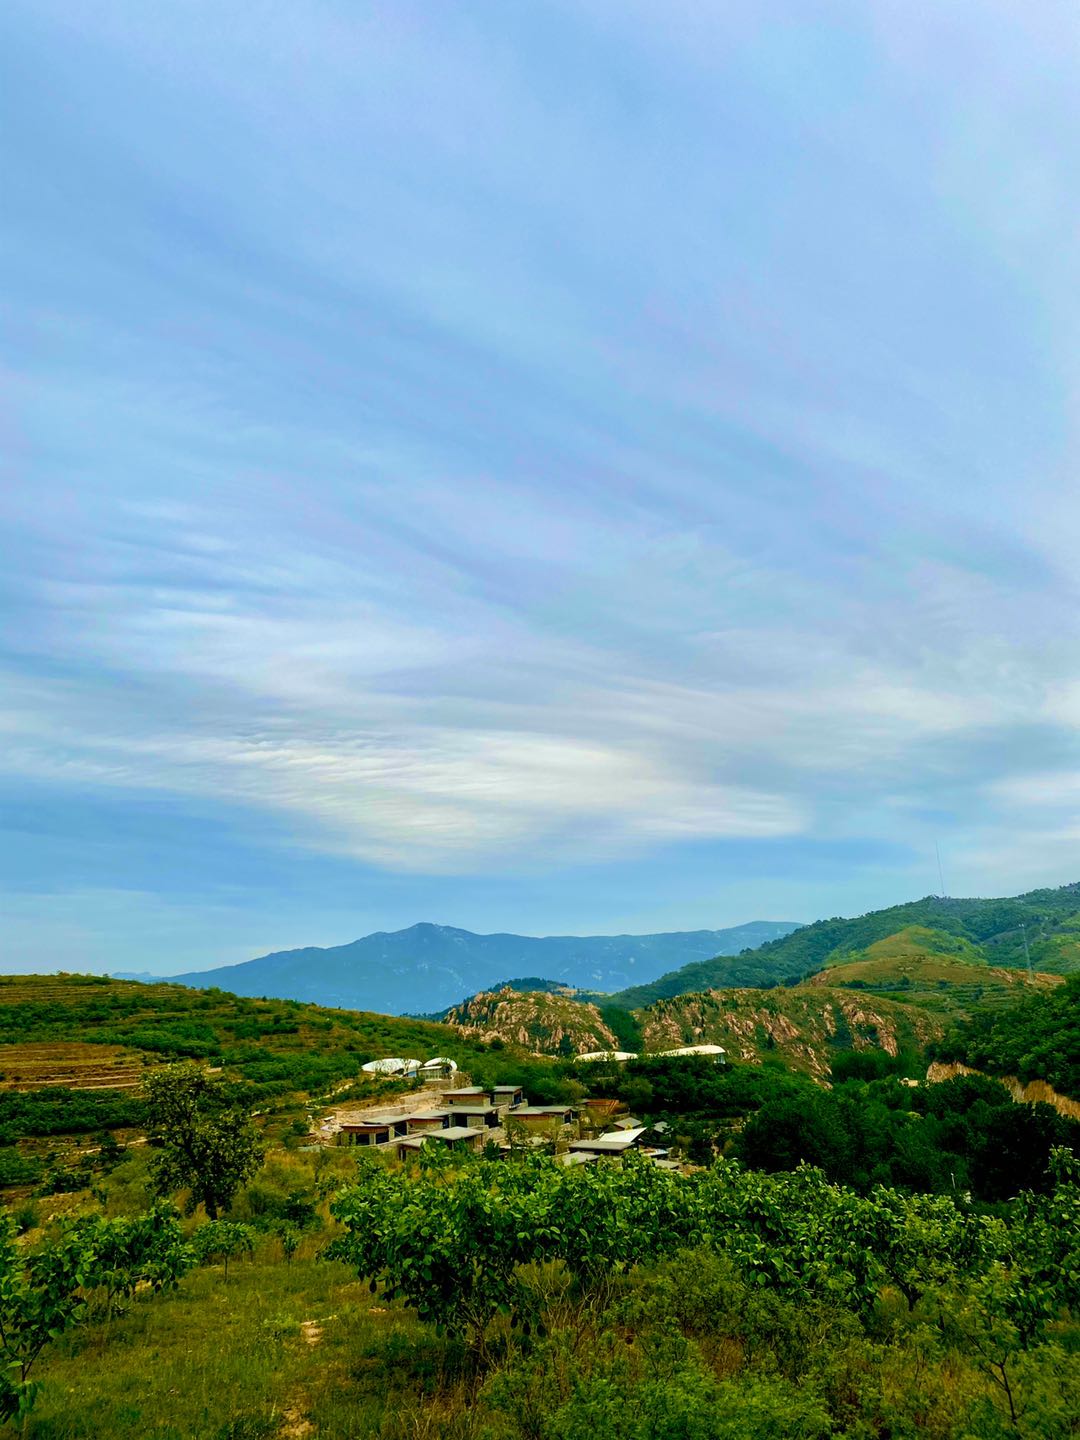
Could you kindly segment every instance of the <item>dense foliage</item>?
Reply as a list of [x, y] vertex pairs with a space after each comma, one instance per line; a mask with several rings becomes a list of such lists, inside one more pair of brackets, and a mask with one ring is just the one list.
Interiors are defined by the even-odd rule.
[[846, 1083], [829, 1092], [807, 1087], [796, 1094], [768, 1101], [750, 1118], [739, 1134], [734, 1150], [749, 1166], [770, 1171], [789, 1170], [804, 1162], [819, 1166], [826, 1175], [863, 1191], [876, 1184], [887, 1184], [911, 1190], [941, 1193], [970, 1191], [978, 1200], [995, 1201], [1010, 1198], [1022, 1187], [1039, 1188], [1044, 1184], [1051, 1151], [1062, 1147], [1080, 1155], [1080, 1123], [1061, 1116], [1048, 1105], [1017, 1106], [1000, 1083], [980, 1077], [963, 1077], [914, 1090], [891, 1080]]
[[704, 1057], [646, 1057], [624, 1064], [581, 1066], [571, 1073], [593, 1072], [591, 1093], [620, 1100], [646, 1122], [666, 1125], [660, 1138], [680, 1144], [692, 1159], [708, 1165], [718, 1153], [735, 1156], [754, 1168], [771, 1171], [790, 1170], [803, 1163], [817, 1166], [829, 1177], [863, 1191], [876, 1184], [932, 1193], [967, 1192], [989, 1201], [1010, 1197], [1022, 1185], [1038, 1187], [1055, 1146], [1080, 1151], [1080, 1123], [1058, 1115], [1049, 1105], [1017, 1106], [999, 1081], [970, 1076], [930, 1086], [909, 1086], [896, 1077], [904, 1061], [873, 1050], [841, 1052], [834, 1062], [832, 1090], [826, 1090], [778, 1066], [716, 1065]]
[[1080, 975], [1051, 993], [1034, 997], [1005, 1012], [976, 1016], [955, 1028], [935, 1050], [939, 1059], [959, 1061], [991, 1074], [1018, 1076], [1022, 1080], [1042, 1079], [1063, 1094], [1080, 1100]]
[[61, 1086], [22, 1092], [16, 1091], [0, 1092], [0, 1146], [27, 1136], [46, 1136], [93, 1133], [106, 1129], [140, 1127], [144, 1119], [144, 1108], [141, 1096], [114, 1089], [74, 1090]]
[[[499, 1322], [542, 1336], [488, 1382], [487, 1399], [516, 1423], [498, 1434], [542, 1437], [582, 1436], [695, 1437], [810, 1435], [1067, 1435], [1069, 1421], [1047, 1426], [1049, 1376], [1065, 1359], [1056, 1346], [1062, 1318], [1080, 1303], [1080, 1193], [1066, 1157], [1055, 1156], [1057, 1183], [1043, 1195], [1024, 1194], [1004, 1217], [983, 1217], [947, 1197], [911, 1196], [880, 1186], [863, 1197], [806, 1167], [786, 1176], [763, 1176], [726, 1163], [687, 1180], [630, 1158], [621, 1168], [568, 1169], [538, 1158], [516, 1164], [476, 1162], [451, 1171], [439, 1165], [411, 1179], [369, 1166], [331, 1207], [347, 1232], [331, 1249], [374, 1287], [467, 1342], [482, 1368], [491, 1364]], [[953, 1346], [969, 1354], [990, 1385], [957, 1429], [925, 1431], [910, 1411], [906, 1426], [882, 1415], [880, 1388], [779, 1383], [780, 1365], [754, 1365], [749, 1336], [788, 1327], [792, 1349], [820, 1346], [828, 1333], [848, 1350], [871, 1349], [891, 1293], [902, 1301], [891, 1323], [915, 1328], [924, 1364]], [[739, 1357], [708, 1365], [700, 1340], [738, 1337]], [[575, 1343], [600, 1313], [615, 1345], [582, 1350]], [[1071, 1365], [1072, 1394], [1078, 1394], [1080, 1376]]]

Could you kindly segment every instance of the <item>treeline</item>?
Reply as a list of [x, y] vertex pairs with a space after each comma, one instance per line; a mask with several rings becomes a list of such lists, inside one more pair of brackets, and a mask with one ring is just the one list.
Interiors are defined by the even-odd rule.
[[719, 1155], [737, 1158], [752, 1167], [776, 1173], [809, 1163], [864, 1194], [876, 1184], [937, 1194], [971, 1192], [978, 1200], [999, 1201], [1040, 1183], [1054, 1146], [1080, 1153], [1080, 1123], [1064, 1118], [1049, 1106], [1017, 1106], [999, 1081], [967, 1076], [935, 1085], [909, 1086], [897, 1078], [904, 1062], [879, 1052], [841, 1053], [834, 1062], [832, 1090], [826, 1090], [777, 1066], [719, 1065], [693, 1057], [644, 1057], [617, 1067], [598, 1067], [591, 1093], [622, 1100], [636, 1116], [665, 1127], [656, 1137], [677, 1144], [695, 1162], [709, 1166]]

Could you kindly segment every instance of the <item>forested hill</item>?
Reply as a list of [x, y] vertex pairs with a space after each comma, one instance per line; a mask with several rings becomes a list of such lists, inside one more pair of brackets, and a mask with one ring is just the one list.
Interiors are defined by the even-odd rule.
[[380, 932], [341, 946], [276, 952], [237, 965], [171, 977], [175, 982], [200, 988], [218, 986], [240, 995], [294, 999], [335, 1007], [397, 1014], [438, 1012], [514, 975], [533, 975], [579, 988], [606, 991], [651, 980], [680, 964], [720, 954], [734, 954], [797, 929], [794, 922], [757, 921], [725, 930], [706, 930], [642, 935], [533, 937], [510, 934], [481, 935], [454, 927], [423, 923], [395, 932]]
[[987, 1073], [999, 1076], [1015, 1075], [1022, 1081], [1043, 1080], [1063, 1095], [1080, 1101], [1080, 975], [1075, 975], [1059, 988], [1047, 994], [1034, 996], [1021, 1004], [1002, 1011], [977, 1014], [954, 1029], [936, 1049], [938, 1059], [961, 1062]]
[[1025, 938], [1034, 970], [1065, 975], [1080, 970], [1080, 883], [1059, 888], [1038, 890], [1015, 897], [995, 899], [959, 899], [928, 897], [849, 919], [835, 918], [816, 922], [734, 957], [718, 957], [686, 965], [652, 982], [611, 994], [608, 1002], [635, 1010], [673, 996], [695, 991], [783, 983], [859, 957], [868, 947], [913, 926], [935, 933], [946, 951], [951, 940], [972, 946], [967, 958], [979, 963], [1008, 967], [1026, 967]]

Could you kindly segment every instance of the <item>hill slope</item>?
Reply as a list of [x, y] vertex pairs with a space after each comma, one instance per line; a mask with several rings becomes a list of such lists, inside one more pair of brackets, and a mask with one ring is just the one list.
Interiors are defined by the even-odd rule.
[[631, 936], [533, 937], [504, 934], [481, 935], [447, 926], [419, 924], [398, 932], [381, 932], [341, 946], [277, 952], [236, 965], [171, 977], [175, 983], [199, 987], [221, 986], [237, 994], [305, 1000], [329, 1006], [380, 1011], [391, 1014], [440, 1011], [513, 975], [535, 975], [581, 988], [608, 990], [650, 979], [689, 960], [738, 951], [796, 930], [794, 922], [758, 922], [727, 929]]
[[1080, 1100], [1080, 974], [1053, 990], [1026, 998], [1023, 1004], [995, 1014], [985, 1012], [957, 1025], [937, 1049], [940, 1060], [959, 1061], [996, 1076], [1014, 1075], [1024, 1082], [1041, 1079], [1072, 1100]]
[[913, 925], [869, 946], [864, 952], [849, 959], [835, 960], [805, 983], [814, 986], [844, 987], [882, 994], [944, 1014], [961, 1016], [1013, 1006], [1031, 994], [1049, 991], [1064, 983], [1063, 976], [987, 964], [984, 952], [967, 941]]
[[523, 992], [508, 986], [492, 992], [482, 992], [448, 1011], [445, 1022], [462, 1032], [487, 1041], [496, 1039], [542, 1053], [571, 1057], [584, 1052], [621, 1048], [618, 1039], [594, 1004], [574, 999], [569, 993]]
[[806, 977], [826, 967], [862, 955], [870, 946], [917, 926], [973, 948], [965, 957], [996, 967], [1026, 968], [1025, 939], [1034, 970], [1064, 975], [1080, 969], [1080, 883], [1001, 899], [956, 899], [929, 897], [850, 919], [838, 918], [816, 922], [732, 959], [719, 958], [688, 964], [652, 982], [611, 994], [609, 1002], [633, 1010], [662, 999], [694, 991], [745, 985], [769, 985]]
[[730, 1059], [757, 1062], [770, 1055], [784, 1060], [791, 1068], [825, 1079], [836, 1054], [846, 1050], [882, 1050], [891, 1055], [919, 1054], [945, 1033], [945, 1019], [931, 1012], [885, 998], [863, 996], [843, 989], [801, 988], [772, 990], [738, 989], [686, 995], [660, 1001], [639, 1015], [646, 1046], [650, 1052], [701, 1043], [722, 1044]]
[[[0, 1090], [74, 1083], [75, 1088], [124, 1087], [136, 1084], [146, 1064], [190, 1058], [204, 1061], [269, 1095], [285, 1088], [316, 1092], [322, 1085], [355, 1076], [366, 1061], [391, 1055], [425, 1058], [446, 1054], [466, 1069], [486, 1059], [487, 1047], [448, 1025], [363, 1012], [338, 1011], [299, 1002], [244, 998], [215, 989], [201, 993], [174, 983], [141, 984], [98, 976], [0, 976]], [[94, 1053], [102, 1058], [81, 1077], [77, 1072]]]

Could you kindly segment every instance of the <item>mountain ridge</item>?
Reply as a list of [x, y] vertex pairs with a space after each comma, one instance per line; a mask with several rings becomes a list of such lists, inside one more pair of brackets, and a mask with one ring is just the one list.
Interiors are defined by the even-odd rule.
[[486, 935], [423, 921], [399, 931], [379, 931], [340, 946], [301, 948], [270, 953], [233, 965], [159, 978], [195, 988], [219, 987], [241, 995], [291, 999], [338, 1007], [395, 1014], [440, 1011], [515, 974], [533, 975], [581, 989], [603, 991], [649, 980], [687, 962], [755, 947], [799, 929], [797, 922], [753, 921], [727, 929], [588, 936], [523, 936], [501, 931]]
[[682, 994], [726, 988], [794, 983], [825, 968], [859, 956], [872, 945], [917, 926], [977, 948], [982, 962], [996, 967], [1017, 968], [1067, 975], [1080, 969], [1080, 882], [1054, 888], [1043, 888], [1012, 897], [978, 898], [926, 897], [848, 918], [838, 917], [816, 921], [734, 957], [713, 957], [691, 962], [656, 979], [608, 995], [605, 1002], [633, 1010]]

